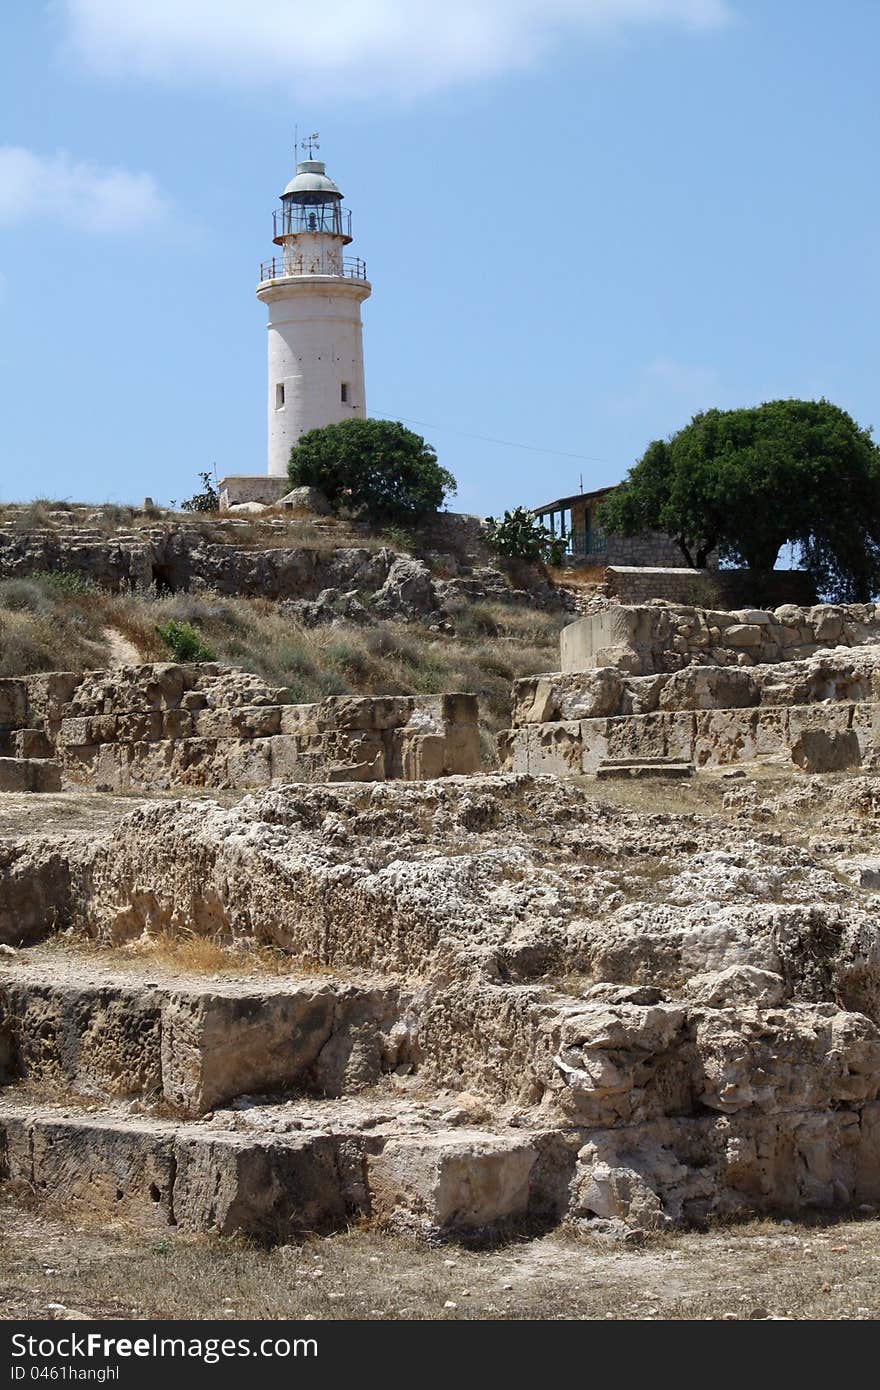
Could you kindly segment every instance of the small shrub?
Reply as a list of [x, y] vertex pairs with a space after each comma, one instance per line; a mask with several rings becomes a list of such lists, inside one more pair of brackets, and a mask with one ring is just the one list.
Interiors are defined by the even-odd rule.
[[56, 570], [52, 571], [35, 571], [32, 577], [65, 595], [78, 596], [91, 592], [94, 588], [93, 582], [81, 574], [73, 571]]
[[538, 522], [529, 510], [521, 506], [505, 512], [502, 519], [487, 517], [488, 532], [485, 543], [496, 553], [510, 558], [556, 565], [561, 564], [566, 548], [566, 541], [560, 537], [554, 537], [550, 531]]
[[47, 609], [51, 602], [43, 587], [33, 578], [27, 579], [9, 579], [0, 583], [0, 608], [10, 612], [24, 612], [38, 613]]
[[213, 482], [210, 472], [201, 472], [199, 476], [203, 486], [203, 491], [194, 495], [181, 503], [181, 510], [186, 512], [203, 513], [211, 513], [219, 511], [219, 494]]
[[198, 630], [189, 623], [172, 620], [156, 626], [156, 632], [168, 648], [175, 660], [181, 662], [199, 663], [210, 662], [216, 659], [215, 654], [205, 642]]

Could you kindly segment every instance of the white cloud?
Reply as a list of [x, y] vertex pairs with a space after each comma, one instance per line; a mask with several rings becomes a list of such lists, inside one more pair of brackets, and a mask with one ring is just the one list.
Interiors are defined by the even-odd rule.
[[63, 151], [46, 157], [19, 146], [0, 146], [0, 225], [41, 218], [47, 224], [100, 233], [129, 232], [156, 225], [167, 215], [167, 205], [155, 179], [150, 174], [119, 169], [103, 169], [90, 162], [77, 161]]
[[296, 81], [299, 90], [318, 91], [327, 86], [357, 94], [378, 90], [412, 93], [530, 65], [576, 37], [624, 30], [639, 25], [667, 25], [689, 30], [707, 30], [723, 25], [730, 17], [729, 0], [322, 0], [100, 0], [62, 0], [73, 46], [91, 67], [111, 74], [133, 73], [161, 79], [191, 81], [194, 75], [247, 82]]

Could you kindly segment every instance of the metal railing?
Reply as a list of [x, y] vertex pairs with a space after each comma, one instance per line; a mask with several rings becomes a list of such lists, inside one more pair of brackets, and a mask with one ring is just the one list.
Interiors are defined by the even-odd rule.
[[366, 281], [367, 277], [366, 262], [358, 257], [342, 257], [324, 256], [308, 258], [301, 255], [276, 257], [260, 263], [260, 283], [273, 279], [300, 277], [314, 275], [331, 276]]
[[586, 530], [572, 530], [569, 539], [569, 550], [571, 554], [580, 556], [591, 555], [606, 555], [608, 550], [608, 541], [606, 532], [598, 527]]

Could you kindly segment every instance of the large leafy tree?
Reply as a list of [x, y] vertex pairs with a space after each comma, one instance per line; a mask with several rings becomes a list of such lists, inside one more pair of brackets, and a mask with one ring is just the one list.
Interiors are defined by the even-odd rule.
[[723, 560], [750, 568], [757, 576], [772, 570], [783, 544], [799, 545], [803, 562], [820, 591], [841, 600], [864, 601], [880, 590], [880, 452], [869, 431], [860, 427], [845, 411], [827, 401], [771, 400], [754, 408], [701, 413], [669, 440], [653, 442], [622, 484], [602, 505], [601, 522], [607, 530], [628, 536], [647, 529], [662, 530], [675, 540], [689, 566], [702, 567], [715, 548]]
[[404, 521], [439, 509], [446, 496], [457, 491], [454, 476], [438, 464], [435, 453], [422, 437], [392, 420], [354, 418], [305, 432], [291, 451], [289, 473], [291, 487], [308, 486], [321, 489], [335, 511], [343, 506], [377, 521]]

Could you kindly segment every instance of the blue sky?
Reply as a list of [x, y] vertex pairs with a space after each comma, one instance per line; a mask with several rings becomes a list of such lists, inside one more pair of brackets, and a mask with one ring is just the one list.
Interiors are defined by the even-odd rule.
[[[324, 0], [319, 8], [296, 0], [4, 0], [0, 31], [0, 501], [41, 495], [100, 501], [178, 500], [196, 490], [198, 471], [265, 471], [265, 311], [253, 296], [260, 259], [271, 254], [271, 212], [293, 168], [293, 128], [321, 131], [321, 152], [354, 214], [355, 252], [366, 258], [374, 296], [363, 308], [369, 413], [415, 421], [460, 482], [455, 508], [485, 514], [519, 503], [532, 504], [621, 478], [650, 439], [673, 432], [697, 409], [792, 395], [831, 397], [864, 424], [879, 424], [880, 195], [876, 176], [880, 4], [865, 0], [540, 0]], [[534, 447], [512, 448], [471, 437], [478, 434]]]

